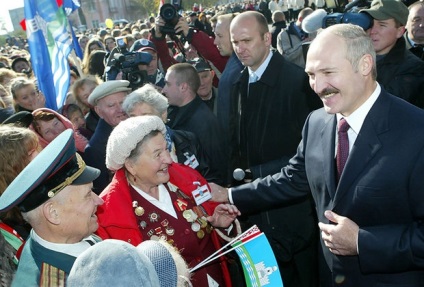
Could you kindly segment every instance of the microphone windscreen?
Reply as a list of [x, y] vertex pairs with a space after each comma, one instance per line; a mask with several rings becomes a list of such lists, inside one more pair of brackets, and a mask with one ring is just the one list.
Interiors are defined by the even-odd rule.
[[313, 33], [317, 31], [321, 28], [322, 28], [322, 23], [324, 18], [327, 14], [325, 10], [323, 9], [317, 9], [309, 15], [305, 17], [303, 21], [302, 22], [302, 30], [306, 32], [307, 33]]
[[236, 168], [233, 172], [233, 178], [238, 181], [242, 181], [245, 177], [245, 172], [240, 168]]

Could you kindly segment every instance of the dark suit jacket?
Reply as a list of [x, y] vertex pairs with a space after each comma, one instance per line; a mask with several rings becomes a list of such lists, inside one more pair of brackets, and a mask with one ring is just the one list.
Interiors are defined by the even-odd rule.
[[[303, 69], [284, 59], [279, 53], [275, 52], [261, 77], [256, 83], [248, 84], [248, 72], [247, 67], [242, 73], [240, 78], [233, 84], [231, 97], [230, 114], [231, 171], [237, 168], [250, 169], [254, 172], [258, 170], [276, 172], [293, 156], [300, 141], [302, 128], [306, 118], [312, 110], [322, 107], [322, 103], [309, 86], [307, 76]], [[269, 175], [271, 173], [254, 173], [255, 178]]]
[[286, 203], [308, 195], [310, 186], [315, 202], [319, 221], [329, 223], [324, 214], [324, 210], [331, 210], [356, 222], [360, 229], [358, 241], [359, 256], [336, 256], [331, 253], [321, 240], [322, 258], [320, 269], [322, 286], [335, 286], [334, 280], [343, 281], [339, 286], [424, 286], [424, 226], [422, 222], [424, 218], [424, 112], [400, 99], [383, 91], [371, 109], [365, 120], [351, 151], [338, 187], [335, 182], [335, 132], [336, 116], [328, 114], [322, 109], [313, 112], [306, 121], [302, 135], [303, 139], [298, 148], [297, 153], [279, 173], [248, 185], [234, 188], [232, 194], [235, 204], [243, 211], [255, 209], [261, 210], [282, 202]]
[[[316, 108], [322, 107], [322, 103], [309, 86], [307, 76], [303, 69], [284, 59], [279, 53], [275, 52], [260, 79], [256, 82], [249, 85], [247, 67], [242, 73], [240, 78], [233, 86], [232, 91], [230, 115], [231, 149], [231, 157], [232, 171], [236, 168], [250, 169], [254, 178], [264, 177], [279, 171], [295, 153], [301, 138], [302, 127], [308, 115], [313, 109], [308, 103], [317, 102]], [[311, 197], [290, 206], [281, 206], [258, 213], [250, 213], [249, 222], [257, 225], [267, 236], [273, 249], [280, 267], [285, 274], [282, 274], [285, 286], [305, 287], [316, 286], [311, 283], [299, 283], [289, 279], [289, 274], [299, 274], [299, 280], [310, 282], [316, 280], [316, 249], [318, 233], [316, 219]], [[298, 263], [300, 258], [308, 257], [308, 263]]]

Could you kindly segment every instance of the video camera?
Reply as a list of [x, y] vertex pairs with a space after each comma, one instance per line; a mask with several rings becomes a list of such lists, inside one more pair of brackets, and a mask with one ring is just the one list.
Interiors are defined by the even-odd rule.
[[106, 80], [114, 80], [119, 72], [123, 73], [122, 79], [130, 81], [130, 87], [134, 90], [140, 87], [147, 82], [147, 75], [146, 71], [139, 70], [138, 65], [142, 64], [147, 65], [152, 61], [152, 55], [146, 52], [129, 52], [124, 37], [116, 37], [117, 46], [111, 52], [107, 61], [106, 74]]
[[161, 33], [170, 35], [174, 35], [175, 33], [175, 27], [179, 20], [181, 16], [178, 11], [182, 9], [181, 4], [181, 0], [172, 0], [172, 5], [171, 3], [167, 3], [161, 6], [159, 14], [161, 18], [165, 21], [165, 25], [161, 27], [160, 28]]
[[369, 8], [371, 3], [366, 0], [355, 0], [348, 4], [346, 0], [339, 0], [341, 1], [333, 0], [326, 0], [327, 8], [331, 9], [334, 11], [341, 11], [339, 12], [331, 13], [325, 16], [322, 22], [322, 28], [326, 28], [333, 25], [337, 24], [348, 23], [357, 25], [361, 27], [365, 30], [367, 30], [372, 27], [373, 23], [373, 18], [369, 14], [365, 13], [359, 13], [359, 10], [363, 8]]

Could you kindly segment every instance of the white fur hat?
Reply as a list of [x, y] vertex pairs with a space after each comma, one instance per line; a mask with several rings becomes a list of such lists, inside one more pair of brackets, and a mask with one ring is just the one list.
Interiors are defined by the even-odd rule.
[[156, 116], [138, 116], [129, 118], [119, 123], [113, 130], [108, 140], [106, 150], [106, 165], [109, 170], [116, 171], [123, 167], [125, 161], [136, 147], [138, 143], [142, 141], [144, 137], [150, 133], [151, 131], [158, 130], [165, 135], [166, 129], [162, 120]]

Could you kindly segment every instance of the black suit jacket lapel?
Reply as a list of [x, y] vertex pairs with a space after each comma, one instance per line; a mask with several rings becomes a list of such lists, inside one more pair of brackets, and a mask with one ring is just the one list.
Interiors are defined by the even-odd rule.
[[334, 206], [350, 191], [352, 190], [354, 182], [361, 173], [366, 172], [367, 166], [371, 159], [375, 157], [382, 144], [379, 138], [379, 135], [389, 130], [389, 110], [391, 102], [384, 91], [382, 92], [366, 117], [350, 154], [338, 186], [334, 202]]

